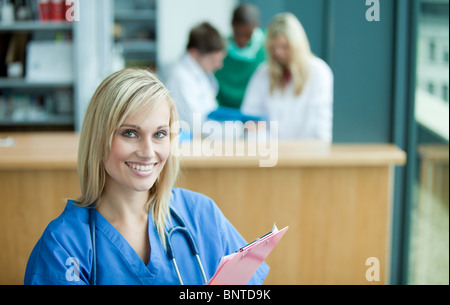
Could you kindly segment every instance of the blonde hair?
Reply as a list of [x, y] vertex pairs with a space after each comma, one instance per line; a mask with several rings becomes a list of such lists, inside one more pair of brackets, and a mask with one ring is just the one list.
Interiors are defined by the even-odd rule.
[[[99, 85], [92, 98], [86, 112], [80, 136], [78, 155], [78, 171], [81, 190], [81, 196], [76, 199], [80, 206], [87, 207], [97, 202], [103, 191], [107, 175], [105, 169], [104, 164], [110, 153], [112, 139], [114, 134], [128, 116], [132, 116], [143, 107], [149, 106], [154, 107], [156, 103], [168, 102], [170, 110], [170, 138], [172, 146], [177, 137], [179, 131], [174, 127], [178, 122], [178, 113], [174, 102], [166, 88], [158, 78], [151, 71], [140, 69], [124, 69], [110, 75]], [[179, 168], [179, 162], [176, 154], [170, 154], [163, 169], [149, 192], [148, 208], [150, 208], [160, 237], [165, 246], [165, 227], [170, 210], [169, 205], [172, 189], [177, 177]]]
[[[270, 45], [273, 39], [283, 34], [288, 40], [290, 47], [289, 63], [287, 67], [291, 74], [294, 87], [294, 91], [297, 96], [301, 94], [309, 75], [310, 60], [312, 56], [310, 45], [305, 31], [299, 20], [292, 13], [280, 13], [274, 17], [268, 26], [267, 31], [267, 40], [266, 44], [267, 50], [270, 50]], [[279, 65], [269, 52], [270, 91], [272, 94], [274, 90], [278, 88], [282, 90], [284, 89], [283, 80], [283, 67]]]

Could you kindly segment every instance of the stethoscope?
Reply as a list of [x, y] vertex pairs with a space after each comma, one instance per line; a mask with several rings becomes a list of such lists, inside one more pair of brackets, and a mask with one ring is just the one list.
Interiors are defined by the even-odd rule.
[[[171, 260], [177, 275], [179, 281], [181, 285], [183, 285], [183, 281], [176, 261], [175, 256], [171, 242], [171, 238], [174, 233], [178, 232], [183, 234], [188, 244], [192, 254], [196, 257], [197, 263], [202, 274], [203, 280], [206, 285], [207, 281], [205, 273], [201, 260], [199, 256], [199, 252], [194, 240], [190, 232], [182, 219], [178, 213], [170, 206], [170, 214], [176, 221], [179, 225], [173, 227], [165, 232], [166, 237], [167, 253], [169, 260]], [[97, 265], [96, 244], [95, 225], [96, 227], [94, 210], [96, 209], [92, 208], [90, 210], [90, 232], [92, 244], [93, 257], [91, 273], [90, 284], [92, 285], [96, 285], [97, 277]]]

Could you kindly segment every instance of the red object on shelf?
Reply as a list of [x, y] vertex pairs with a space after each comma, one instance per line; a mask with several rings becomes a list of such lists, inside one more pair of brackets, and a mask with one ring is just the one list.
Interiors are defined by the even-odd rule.
[[52, 20], [51, 19], [51, 15], [50, 10], [51, 12], [51, 7], [50, 0], [39, 0], [39, 20], [44, 21]]
[[65, 1], [63, 0], [50, 0], [50, 12], [51, 20], [60, 21], [65, 20]]

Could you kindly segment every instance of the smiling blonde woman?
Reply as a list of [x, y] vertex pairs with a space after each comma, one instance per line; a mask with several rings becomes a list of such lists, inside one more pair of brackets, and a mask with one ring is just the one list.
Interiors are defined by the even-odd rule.
[[[152, 72], [138, 69], [126, 69], [112, 74], [103, 81], [94, 94], [87, 110], [80, 137], [78, 167], [82, 194], [75, 200], [69, 200], [63, 213], [49, 224], [30, 255], [25, 276], [25, 284], [179, 284], [204, 284], [204, 280], [212, 277], [222, 256], [231, 254], [247, 243], [221, 212], [215, 203], [204, 195], [174, 187], [179, 167], [177, 157], [172, 154], [171, 147], [177, 144], [177, 110], [166, 88]], [[262, 284], [268, 272], [268, 266], [263, 263], [248, 284]], [[200, 264], [193, 254], [189, 245], [190, 235], [197, 246]], [[171, 238], [168, 231], [177, 226], [185, 228]], [[177, 269], [171, 256], [176, 256]]]

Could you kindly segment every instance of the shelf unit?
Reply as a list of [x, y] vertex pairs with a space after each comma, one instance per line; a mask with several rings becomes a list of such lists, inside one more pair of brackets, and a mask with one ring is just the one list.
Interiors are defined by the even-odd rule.
[[[58, 112], [43, 116], [42, 112], [36, 111], [26, 118], [21, 114], [14, 116], [10, 114], [5, 115], [5, 103], [0, 100], [0, 131], [57, 131], [62, 130], [80, 132], [87, 106], [96, 88], [105, 77], [113, 72], [113, 38], [111, 34], [113, 29], [114, 16], [113, 11], [113, 0], [77, 0], [79, 18], [71, 23], [46, 21], [18, 21], [10, 25], [4, 25], [0, 23], [0, 34], [5, 38], [8, 34], [23, 33], [29, 33], [33, 36], [33, 40], [55, 40], [54, 34], [58, 32], [57, 39], [71, 40], [72, 50], [71, 60], [73, 65], [73, 76], [70, 81], [58, 82], [29, 81], [25, 78], [19, 79], [7, 78], [5, 73], [0, 74], [0, 99], [6, 95], [16, 94], [35, 94], [45, 96], [54, 96], [54, 105], [58, 106]], [[70, 104], [67, 103], [67, 92], [70, 92]]]
[[125, 61], [125, 66], [141, 66], [156, 68], [156, 58], [157, 54], [156, 39], [156, 23], [157, 9], [156, 0], [150, 0], [144, 1], [136, 0], [128, 1], [114, 0], [114, 16], [115, 30], [114, 41], [117, 47], [122, 50], [122, 54]]
[[[17, 131], [48, 130], [75, 130], [74, 121], [75, 96], [74, 92], [75, 82], [62, 82], [28, 81], [25, 75], [19, 78], [9, 78], [5, 75], [0, 76], [0, 131]], [[0, 24], [0, 35], [7, 37], [20, 33], [26, 33], [30, 37], [29, 41], [34, 40], [52, 40], [58, 36], [62, 37], [67, 36], [72, 37], [73, 31], [73, 24], [65, 22], [18, 21], [8, 25]], [[62, 103], [58, 96], [64, 96], [64, 101], [66, 110], [62, 113], [57, 110], [60, 102]], [[26, 63], [23, 61], [23, 69], [26, 75]], [[69, 110], [67, 110], [67, 103], [69, 103]]]

